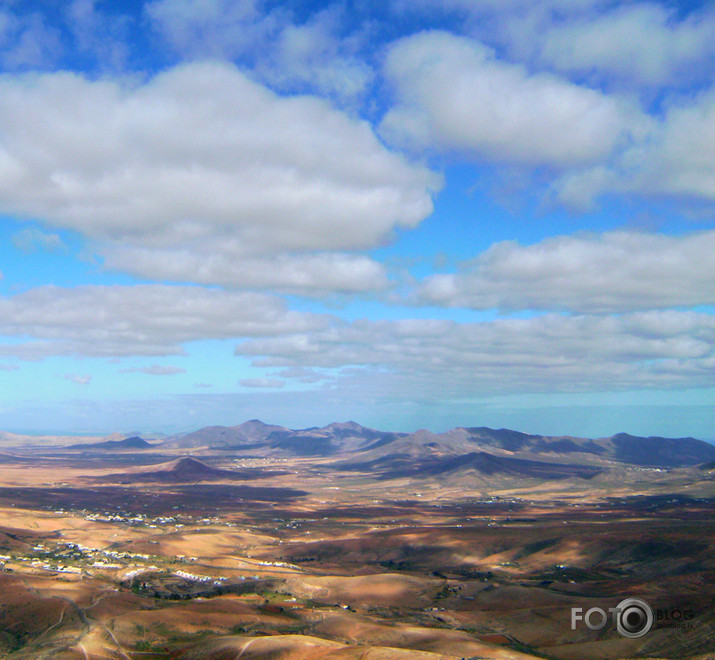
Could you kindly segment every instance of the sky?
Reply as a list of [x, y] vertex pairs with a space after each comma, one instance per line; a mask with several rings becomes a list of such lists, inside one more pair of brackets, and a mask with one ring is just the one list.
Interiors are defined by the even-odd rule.
[[211, 424], [234, 425], [252, 418], [298, 428], [351, 419], [382, 430], [444, 430], [458, 426], [491, 426], [544, 434], [601, 437], [617, 433], [715, 438], [715, 6], [710, 2], [586, 0], [416, 0], [285, 2], [250, 0], [0, 1], [0, 430], [24, 433], [182, 432]]

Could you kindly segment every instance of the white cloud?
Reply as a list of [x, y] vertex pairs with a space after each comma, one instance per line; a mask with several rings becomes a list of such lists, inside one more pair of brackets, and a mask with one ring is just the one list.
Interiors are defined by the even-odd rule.
[[715, 86], [693, 97], [689, 96], [668, 103], [663, 118], [652, 127], [647, 139], [633, 144], [611, 163], [566, 174], [554, 183], [554, 191], [561, 201], [576, 208], [588, 206], [595, 197], [606, 192], [625, 194], [641, 194], [653, 197], [667, 197], [710, 204], [715, 201], [715, 159], [711, 158], [715, 150]]
[[0, 354], [30, 359], [52, 355], [113, 356], [182, 354], [184, 343], [202, 339], [223, 339], [256, 336], [269, 336], [298, 331], [311, 331], [326, 326], [330, 317], [287, 310], [283, 302], [272, 296], [243, 292], [231, 292], [187, 286], [144, 285], [118, 286], [83, 286], [72, 288], [43, 286], [12, 297], [0, 298], [0, 335], [18, 338], [30, 337], [23, 343], [0, 344]]
[[281, 388], [285, 386], [285, 381], [279, 379], [265, 378], [247, 378], [239, 381], [239, 384], [244, 387], [253, 388]]
[[636, 168], [638, 172], [635, 176], [635, 187], [653, 194], [666, 193], [715, 201], [715, 160], [712, 156], [715, 151], [715, 87], [712, 87], [697, 98], [695, 102], [673, 103], [668, 110], [661, 128], [652, 141], [626, 154], [624, 158], [624, 168]]
[[0, 62], [5, 70], [36, 68], [42, 68], [54, 63], [62, 52], [62, 46], [60, 36], [57, 29], [47, 24], [43, 16], [38, 12], [19, 13], [3, 8], [0, 12]]
[[14, 364], [0, 364], [0, 370], [5, 371], [15, 371], [19, 369], [19, 366]]
[[538, 34], [542, 35], [539, 60], [561, 71], [585, 75], [596, 75], [610, 82], [621, 82], [638, 85], [657, 86], [687, 82], [703, 74], [710, 75], [715, 54], [715, 10], [705, 8], [678, 19], [675, 10], [658, 3], [644, 2], [617, 6], [609, 11], [596, 14], [591, 12], [575, 19], [554, 24]]
[[274, 88], [285, 90], [304, 89], [333, 98], [342, 103], [353, 105], [360, 100], [373, 76], [372, 68], [355, 54], [356, 40], [354, 36], [345, 37], [345, 12], [337, 5], [330, 6], [309, 16], [305, 22], [297, 23], [289, 9], [280, 6], [268, 9], [263, 2], [252, 0], [156, 0], [146, 5], [146, 12], [156, 30], [161, 33], [175, 51], [189, 58], [214, 58], [249, 61], [253, 74]]
[[68, 374], [63, 375], [64, 379], [80, 385], [89, 385], [92, 379], [92, 375]]
[[[249, 340], [236, 347], [236, 354], [253, 356], [255, 367], [330, 368], [344, 369], [336, 387], [344, 394], [354, 388], [379, 399], [397, 394], [403, 400], [425, 397], [443, 401], [470, 396], [520, 392], [609, 391], [633, 388], [712, 387], [715, 364], [715, 319], [709, 314], [674, 311], [644, 312], [621, 316], [564, 316], [553, 314], [533, 318], [459, 324], [445, 321], [359, 321], [308, 334]], [[364, 369], [344, 370], [347, 364]]]
[[612, 232], [599, 235], [558, 236], [527, 247], [511, 241], [498, 242], [455, 274], [439, 274], [428, 277], [418, 289], [418, 298], [423, 302], [437, 305], [483, 309], [523, 310], [528, 309], [602, 313], [715, 304], [715, 230], [681, 236], [628, 232]]
[[365, 292], [384, 289], [388, 282], [384, 267], [369, 257], [335, 252], [312, 254], [279, 254], [273, 258], [240, 257], [232, 256], [229, 245], [220, 246], [213, 241], [201, 241], [191, 249], [172, 250], [168, 249], [133, 248], [117, 245], [107, 251], [105, 265], [110, 268], [136, 274], [156, 280], [188, 281], [200, 284], [216, 284], [260, 289], [265, 288], [309, 295], [333, 291]]
[[591, 80], [607, 87], [654, 88], [665, 85], [679, 87], [709, 79], [715, 50], [715, 12], [710, 4], [704, 2], [701, 7], [677, 7], [673, 4], [646, 1], [576, 0], [443, 0], [396, 0], [392, 6], [399, 12], [459, 12], [464, 30], [475, 37], [498, 47], [509, 58], [526, 62], [536, 69], [548, 69]]
[[641, 132], [642, 115], [636, 108], [614, 98], [546, 73], [532, 74], [523, 66], [498, 60], [492, 50], [476, 41], [443, 32], [427, 32], [401, 39], [389, 49], [384, 73], [395, 89], [398, 103], [384, 118], [381, 129], [388, 138], [401, 145], [450, 151], [493, 162], [564, 167], [600, 162], [607, 158], [635, 132]]
[[310, 384], [332, 380], [333, 376], [310, 369], [302, 367], [291, 367], [278, 372], [276, 375], [282, 378], [295, 380], [301, 383]]
[[[116, 257], [118, 249], [139, 276], [146, 270], [158, 278], [157, 262], [167, 265], [166, 279], [172, 277], [173, 255], [180, 264], [187, 254], [212, 255], [216, 263], [204, 270], [208, 277], [214, 268], [220, 283], [243, 286], [250, 277], [226, 265], [244, 261], [266, 271], [264, 260], [281, 254], [282, 264], [270, 277], [270, 285], [292, 287], [316, 280], [316, 272], [332, 259], [336, 279], [354, 288], [355, 270], [367, 270], [374, 283], [382, 280], [377, 266], [366, 259], [339, 253], [377, 246], [399, 227], [414, 227], [432, 211], [431, 193], [441, 185], [436, 175], [385, 149], [366, 122], [351, 119], [316, 97], [280, 97], [245, 76], [230, 64], [196, 63], [169, 70], [144, 83], [103, 80], [92, 82], [72, 73], [0, 77], [0, 211], [14, 215], [39, 218], [48, 223], [77, 230], [96, 240], [114, 267], [123, 267]], [[315, 252], [339, 252], [329, 257]]]
[[259, 44], [282, 27], [286, 20], [285, 12], [280, 10], [264, 13], [258, 0], [155, 0], [146, 4], [144, 9], [154, 28], [160, 32], [172, 47], [180, 53], [202, 57], [234, 57], [243, 53], [249, 48]]
[[[391, 5], [397, 12], [404, 12], [419, 8], [423, 10], [435, 9], [440, 10], [446, 9], [466, 11], [470, 13], [493, 11], [507, 12], [523, 16], [524, 12], [534, 8], [536, 4], [531, 0], [392, 0]], [[542, 10], [551, 12], [556, 11], [563, 13], [577, 12], [599, 6], [606, 6], [612, 3], [612, 0], [541, 0], [538, 5]]]
[[39, 249], [50, 251], [57, 251], [66, 247], [58, 234], [45, 232], [35, 227], [27, 227], [12, 235], [13, 245], [24, 252], [33, 252]]
[[[480, 164], [534, 168], [546, 166], [557, 172], [547, 195], [576, 211], [589, 210], [600, 196], [607, 193], [669, 197], [683, 203], [711, 203], [715, 198], [715, 161], [710, 155], [715, 149], [715, 88], [706, 88], [697, 93], [667, 92], [657, 112], [645, 113], [633, 97], [598, 91], [547, 72], [533, 72], [535, 53], [518, 54], [533, 68], [496, 58], [495, 52], [477, 40], [442, 32], [426, 32], [401, 39], [390, 47], [384, 71], [395, 91], [397, 103], [384, 117], [380, 130], [390, 142], [412, 150], [446, 152]], [[714, 40], [702, 38], [688, 50], [688, 38], [679, 39], [677, 30], [715, 30], [715, 11], [701, 16], [692, 14], [681, 21], [663, 23], [668, 37], [707, 70], [715, 52]], [[661, 55], [658, 49], [643, 54], [643, 58], [655, 58], [651, 73], [637, 73], [647, 84], [657, 85], [659, 77], [674, 77], [683, 82], [684, 59], [666, 58], [669, 71], [660, 71]], [[597, 15], [615, 24], [618, 33], [651, 11], [661, 16], [652, 6], [643, 4]], [[629, 71], [634, 71], [627, 52], [619, 52], [616, 59]], [[648, 39], [649, 29], [633, 27], [635, 48], [639, 38]], [[618, 88], [617, 72], [603, 70], [602, 74]], [[630, 42], [623, 38], [620, 49], [628, 50]], [[667, 38], [655, 32], [654, 43]], [[712, 54], [701, 44], [708, 41]]]
[[339, 37], [341, 17], [335, 6], [313, 15], [309, 21], [301, 25], [289, 24], [285, 26], [268, 49], [268, 57], [256, 64], [255, 72], [271, 86], [283, 89], [305, 86], [319, 94], [335, 98], [339, 101], [354, 105], [360, 100], [374, 76], [373, 69], [353, 52], [355, 39]]
[[111, 70], [122, 70], [125, 66], [130, 54], [130, 48], [128, 42], [128, 31], [130, 20], [128, 15], [116, 12], [108, 13], [97, 8], [97, 0], [72, 0], [66, 10], [66, 20], [68, 28], [74, 38], [78, 50], [84, 54], [89, 54], [96, 59], [101, 68], [107, 68]]
[[174, 375], [182, 373], [186, 373], [186, 369], [174, 366], [153, 364], [147, 367], [123, 369], [119, 371], [123, 373], [142, 373], [150, 375]]

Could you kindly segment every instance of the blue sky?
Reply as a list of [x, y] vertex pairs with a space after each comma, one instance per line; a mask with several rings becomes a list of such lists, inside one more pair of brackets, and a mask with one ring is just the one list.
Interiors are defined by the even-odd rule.
[[254, 418], [299, 428], [350, 419], [389, 430], [485, 425], [542, 433], [603, 436], [618, 432], [715, 438], [715, 80], [715, 9], [711, 3], [596, 0], [392, 0], [384, 3], [193, 0], [26, 2], [0, 2], [0, 429], [18, 432], [178, 431]]

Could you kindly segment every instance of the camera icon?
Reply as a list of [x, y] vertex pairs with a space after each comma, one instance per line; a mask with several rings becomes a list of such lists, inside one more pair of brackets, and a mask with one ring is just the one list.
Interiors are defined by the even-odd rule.
[[615, 609], [615, 615], [617, 630], [622, 636], [633, 639], [639, 638], [647, 634], [652, 628], [654, 621], [654, 616], [653, 611], [649, 604], [642, 600], [637, 598], [629, 598], [621, 601]]

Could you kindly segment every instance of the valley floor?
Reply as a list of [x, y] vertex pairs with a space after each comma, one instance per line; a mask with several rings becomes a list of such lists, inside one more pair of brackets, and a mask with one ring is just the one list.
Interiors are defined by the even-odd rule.
[[[102, 479], [118, 472], [119, 459], [88, 464], [55, 455], [0, 469], [0, 656], [19, 659], [214, 658], [517, 659], [600, 660], [630, 658], [712, 658], [715, 654], [714, 582], [715, 570], [714, 500], [707, 495], [708, 484], [675, 482], [659, 472], [634, 474], [630, 484], [578, 481], [474, 484], [412, 479], [376, 480], [358, 472], [334, 471], [328, 463], [305, 459], [245, 462], [241, 469], [256, 471], [242, 480], [176, 481], [110, 483]], [[591, 630], [580, 621], [572, 630], [572, 608], [607, 610], [629, 596], [644, 599], [657, 614], [652, 631], [637, 640], [621, 636], [610, 620], [601, 630]]]

